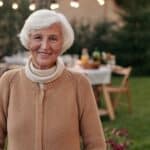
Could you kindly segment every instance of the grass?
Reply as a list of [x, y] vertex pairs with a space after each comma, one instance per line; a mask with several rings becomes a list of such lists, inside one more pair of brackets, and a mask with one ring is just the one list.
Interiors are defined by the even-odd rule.
[[130, 138], [132, 139], [132, 143], [130, 147], [130, 150], [149, 150], [150, 148], [150, 127], [149, 129], [150, 121], [150, 78], [148, 77], [132, 77], [130, 80], [130, 85], [132, 97], [132, 101], [133, 111], [131, 114], [128, 113], [127, 106], [120, 104], [118, 108], [117, 107], [116, 118], [114, 121], [110, 121], [108, 117], [101, 118], [103, 123], [103, 127], [106, 128], [125, 128], [128, 130]]

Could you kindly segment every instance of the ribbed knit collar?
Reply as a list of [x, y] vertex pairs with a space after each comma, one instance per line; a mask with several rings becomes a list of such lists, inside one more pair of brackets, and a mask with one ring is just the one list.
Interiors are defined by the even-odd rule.
[[56, 64], [57, 65], [49, 69], [44, 70], [38, 69], [37, 69], [33, 66], [31, 57], [29, 57], [25, 66], [25, 73], [27, 77], [28, 78], [34, 82], [41, 83], [47, 83], [52, 81], [59, 77], [62, 73], [65, 67], [64, 68], [64, 64], [61, 58], [58, 58]]

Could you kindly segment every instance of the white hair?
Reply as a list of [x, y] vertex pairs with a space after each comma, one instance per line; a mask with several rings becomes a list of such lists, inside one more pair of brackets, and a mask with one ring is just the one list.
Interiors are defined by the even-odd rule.
[[70, 48], [73, 43], [74, 39], [74, 33], [72, 28], [70, 24], [64, 15], [60, 13], [46, 9], [40, 9], [42, 10], [38, 10], [32, 13], [26, 20], [23, 27], [22, 27], [21, 31], [19, 35], [20, 40], [23, 46], [27, 49], [28, 49], [29, 35], [33, 30], [40, 29], [47, 27], [55, 23], [60, 23], [60, 24], [62, 28], [63, 38], [62, 53], [66, 51], [66, 50]]

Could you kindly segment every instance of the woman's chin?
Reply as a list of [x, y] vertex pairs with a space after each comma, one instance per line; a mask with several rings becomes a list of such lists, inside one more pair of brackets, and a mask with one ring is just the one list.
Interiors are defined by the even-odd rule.
[[54, 66], [56, 64], [55, 60], [54, 62], [49, 62], [43, 61], [41, 62], [42, 61], [38, 62], [37, 67], [40, 69], [48, 69]]

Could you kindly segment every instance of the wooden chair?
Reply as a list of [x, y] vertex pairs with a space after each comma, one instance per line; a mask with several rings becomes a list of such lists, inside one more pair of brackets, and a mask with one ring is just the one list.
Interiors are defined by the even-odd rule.
[[113, 69], [113, 73], [118, 74], [116, 75], [121, 75], [123, 78], [120, 85], [119, 86], [109, 85], [105, 87], [105, 94], [106, 94], [105, 98], [107, 98], [107, 101], [111, 101], [113, 106], [114, 111], [116, 110], [118, 103], [119, 99], [121, 98], [122, 94], [125, 94], [127, 97], [128, 107], [128, 111], [130, 112], [132, 111], [131, 102], [131, 96], [129, 86], [129, 80], [128, 80], [131, 73], [132, 68], [130, 67], [117, 67]]

